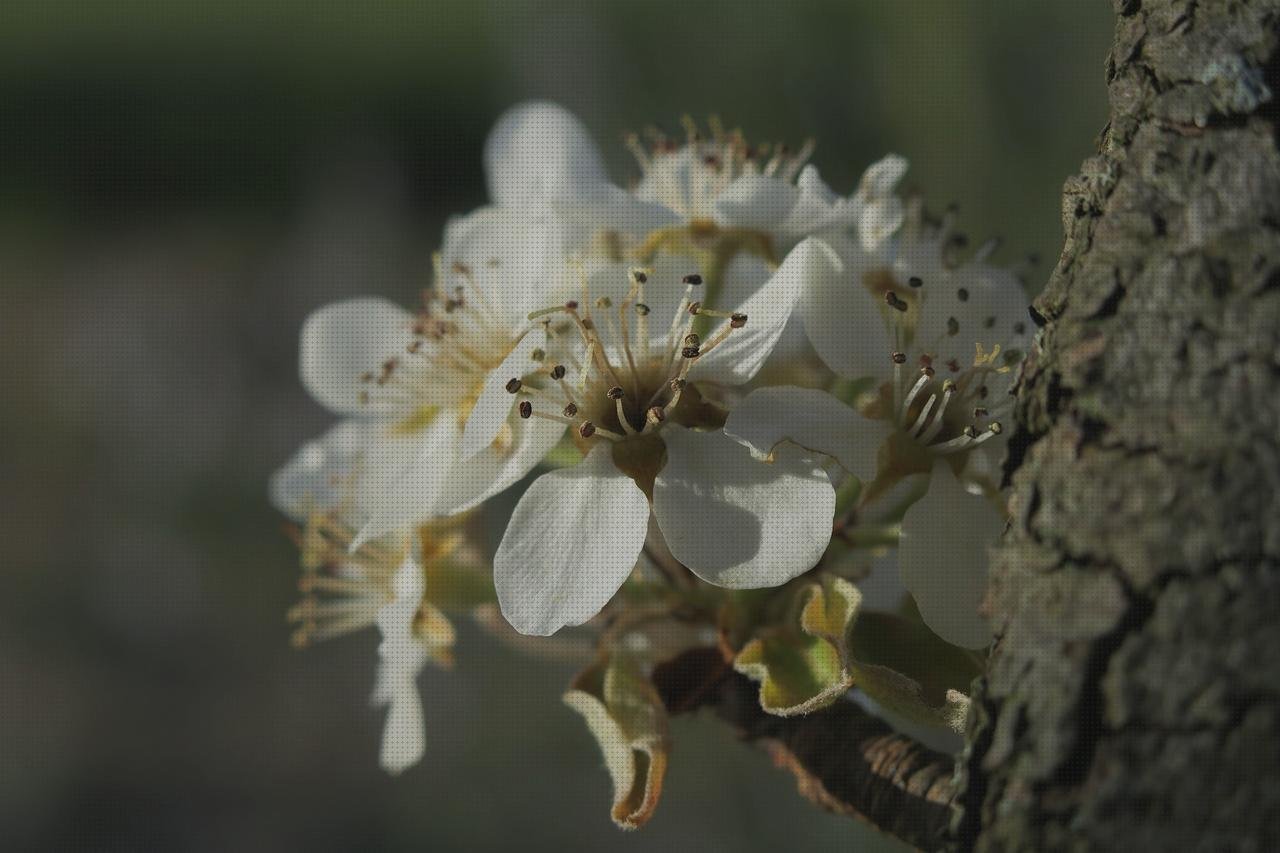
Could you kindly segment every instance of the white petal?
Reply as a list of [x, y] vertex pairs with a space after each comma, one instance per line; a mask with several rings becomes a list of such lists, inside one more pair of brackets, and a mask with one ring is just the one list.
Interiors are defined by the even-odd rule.
[[393, 580], [395, 598], [379, 609], [376, 621], [384, 640], [380, 653], [384, 659], [390, 660], [396, 658], [400, 651], [395, 646], [387, 645], [387, 641], [413, 637], [413, 623], [414, 617], [421, 605], [425, 589], [425, 577], [421, 566], [411, 557], [405, 559], [397, 570]]
[[381, 438], [372, 449], [366, 475], [367, 482], [362, 484], [362, 507], [369, 516], [353, 544], [352, 548], [391, 532], [403, 529], [446, 513], [440, 508], [439, 493], [450, 478], [466, 475], [458, 470], [461, 431], [453, 412], [440, 412], [421, 432], [406, 437], [393, 430]]
[[859, 208], [849, 200], [839, 197], [823, 180], [815, 166], [808, 164], [801, 170], [796, 185], [801, 192], [789, 215], [779, 230], [785, 235], [797, 238], [811, 235], [828, 229], [850, 227]]
[[489, 372], [480, 394], [469, 415], [464, 431], [461, 450], [463, 459], [469, 459], [492, 444], [509, 417], [517, 399], [516, 395], [508, 392], [506, 387], [511, 379], [521, 379], [539, 368], [539, 363], [533, 360], [533, 353], [538, 350], [546, 352], [547, 338], [545, 329], [539, 325], [529, 330], [498, 367]]
[[903, 520], [898, 555], [899, 565], [905, 585], [915, 598], [925, 623], [945, 641], [968, 648], [981, 648], [991, 640], [989, 625], [978, 611], [986, 590], [989, 548], [1003, 531], [1004, 521], [988, 500], [968, 493], [945, 464], [939, 463], [933, 472], [927, 494], [908, 509]]
[[895, 154], [889, 154], [872, 164], [861, 177], [857, 194], [862, 198], [868, 200], [880, 199], [892, 194], [896, 186], [906, 174], [909, 164], [905, 157]]
[[777, 271], [752, 295], [741, 304], [730, 309], [747, 315], [746, 326], [731, 332], [725, 340], [697, 360], [690, 372], [690, 378], [735, 385], [747, 382], [759, 371], [782, 335], [794, 307], [812, 280], [837, 267], [840, 258], [821, 240], [809, 238], [792, 250]]
[[642, 237], [656, 229], [681, 222], [680, 216], [661, 204], [638, 198], [633, 194], [612, 184], [603, 183], [581, 192], [571, 200], [554, 201], [552, 207], [558, 218], [588, 228], [593, 234], [606, 229], [635, 237]]
[[515, 508], [494, 560], [494, 580], [502, 613], [516, 630], [529, 635], [551, 635], [564, 626], [582, 624], [597, 614], [630, 574], [643, 547], [649, 513], [648, 500], [636, 484], [613, 465], [611, 445], [602, 442], [578, 465], [544, 474], [531, 485]]
[[706, 582], [729, 588], [754, 588], [780, 585], [814, 567], [830, 540], [836, 495], [825, 472], [808, 459], [784, 449], [773, 464], [754, 461], [746, 448], [720, 432], [699, 432], [670, 425], [662, 433], [669, 460], [656, 479], [654, 490], [654, 513], [671, 553]]
[[883, 422], [866, 418], [836, 398], [820, 390], [788, 386], [755, 389], [731, 411], [724, 427], [725, 434], [747, 447], [757, 459], [770, 459], [779, 444], [789, 442], [810, 451], [834, 457], [843, 467], [866, 483], [875, 477], [878, 449], [888, 432]]
[[377, 372], [389, 357], [403, 354], [407, 345], [413, 340], [411, 315], [389, 301], [380, 298], [364, 297], [331, 304], [312, 313], [305, 322], [301, 331], [300, 374], [303, 384], [316, 400], [337, 413], [366, 415], [394, 412], [398, 407], [374, 395], [369, 403], [360, 403], [361, 392], [370, 387], [360, 379], [367, 372]]
[[425, 751], [425, 725], [422, 704], [414, 685], [411, 681], [406, 690], [399, 692], [391, 702], [384, 728], [379, 760], [381, 768], [393, 775], [397, 775], [420, 761]]
[[356, 545], [430, 519], [456, 515], [477, 506], [527, 475], [558, 442], [565, 428], [560, 424], [542, 419], [525, 421], [512, 414], [513, 445], [508, 448], [486, 447], [469, 459], [463, 460], [457, 412], [445, 410], [418, 433], [406, 435], [394, 428], [385, 432], [373, 446], [361, 476], [358, 503], [368, 519], [356, 540]]
[[[848, 239], [837, 242], [840, 254], [816, 255], [806, 270], [803, 295], [796, 308], [814, 349], [832, 371], [845, 378], [884, 375], [891, 366], [891, 356], [896, 347], [888, 332], [880, 306], [864, 284], [863, 277], [874, 269], [874, 260]], [[805, 242], [817, 242], [815, 237]]]
[[570, 197], [589, 190], [608, 179], [600, 153], [586, 129], [578, 119], [562, 107], [546, 101], [532, 101], [516, 105], [499, 118], [486, 141], [485, 161], [491, 196], [496, 203], [508, 207], [528, 207]]
[[860, 243], [865, 251], [873, 253], [883, 247], [888, 239], [899, 229], [905, 219], [905, 209], [901, 200], [894, 195], [886, 198], [874, 200], [863, 207], [858, 219], [858, 231]]
[[524, 326], [529, 312], [563, 301], [569, 291], [576, 292], [581, 286], [564, 262], [573, 247], [586, 238], [588, 229], [564, 221], [544, 211], [489, 206], [451, 220], [446, 227], [441, 254], [441, 269], [447, 290], [461, 288], [463, 295], [479, 308], [503, 321], [513, 330]]
[[334, 509], [353, 497], [353, 479], [358, 464], [372, 438], [375, 426], [365, 419], [348, 419], [338, 423], [323, 436], [307, 443], [283, 466], [271, 475], [269, 490], [271, 504], [296, 521], [305, 521], [313, 512]]
[[565, 428], [563, 424], [543, 419], [521, 420], [514, 412], [509, 421], [513, 431], [513, 446], [506, 450], [492, 445], [464, 462], [460, 461], [453, 474], [447, 478], [436, 498], [434, 509], [439, 516], [450, 516], [472, 509], [522, 479], [559, 443]]
[[717, 198], [715, 204], [717, 222], [723, 226], [769, 229], [782, 223], [790, 214], [800, 196], [800, 189], [788, 181], [754, 172], [748, 172], [733, 180]]

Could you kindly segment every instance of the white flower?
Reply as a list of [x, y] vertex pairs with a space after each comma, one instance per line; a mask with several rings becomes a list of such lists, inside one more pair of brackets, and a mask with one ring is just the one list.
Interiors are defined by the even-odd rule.
[[375, 686], [370, 699], [375, 706], [386, 706], [388, 710], [380, 753], [380, 764], [388, 773], [397, 774], [420, 761], [424, 750], [424, 722], [422, 705], [416, 682], [417, 677], [426, 663], [452, 645], [454, 637], [452, 626], [435, 608], [423, 600], [425, 588], [423, 568], [408, 557], [394, 575], [394, 597], [378, 610], [376, 622], [383, 639], [378, 648], [379, 660]]
[[[422, 705], [416, 684], [417, 675], [428, 662], [450, 667], [455, 634], [451, 623], [431, 602], [425, 599], [425, 561], [447, 558], [457, 553], [461, 538], [455, 535], [436, 536], [426, 529], [419, 534], [416, 554], [410, 554], [400, 537], [370, 542], [352, 550], [353, 527], [343, 522], [340, 509], [315, 507], [303, 530], [300, 544], [305, 572], [299, 585], [305, 598], [289, 611], [289, 620], [297, 625], [292, 641], [297, 648], [376, 625], [382, 634], [376, 683], [369, 700], [376, 706], [389, 707], [380, 754], [380, 765], [390, 773], [397, 774], [421, 759], [424, 741]], [[333, 480], [341, 490], [341, 476]]]
[[901, 202], [890, 192], [907, 167], [902, 157], [889, 156], [867, 172], [855, 195], [842, 199], [822, 181], [815, 166], [806, 163], [814, 147], [811, 139], [795, 152], [783, 145], [752, 147], [738, 130], [727, 132], [714, 120], [707, 135], [686, 118], [686, 141], [679, 142], [651, 132], [646, 146], [636, 135], [627, 140], [641, 170], [641, 177], [631, 194], [612, 188], [585, 194], [579, 199], [598, 203], [580, 208], [579, 219], [589, 219], [599, 227], [643, 235], [667, 226], [689, 227], [701, 236], [740, 236], [751, 232], [767, 240], [769, 251], [780, 258], [805, 236], [844, 227], [856, 227], [878, 240], [896, 228], [902, 217]]
[[948, 224], [930, 228], [916, 208], [896, 235], [877, 242], [838, 232], [823, 236], [827, 251], [814, 253], [797, 311], [816, 350], [830, 368], [844, 378], [875, 377], [877, 394], [861, 414], [833, 399], [819, 400], [815, 392], [784, 388], [758, 389], [730, 414], [724, 429], [761, 457], [766, 457], [790, 442], [832, 456], [876, 493], [911, 475], [931, 476], [928, 496], [911, 507], [904, 518], [898, 557], [903, 578], [928, 624], [944, 639], [969, 648], [985, 645], [991, 634], [978, 609], [986, 584], [986, 549], [1004, 524], [995, 496], [996, 457], [988, 456], [1003, 428], [995, 418], [1009, 407], [1013, 371], [1029, 343], [1025, 295], [1015, 275], [986, 264], [989, 245], [961, 264], [950, 258]]
[[353, 514], [365, 524], [356, 543], [433, 518], [454, 515], [475, 506], [523, 477], [559, 439], [562, 430], [544, 422], [526, 424], [508, 416], [510, 407], [493, 405], [507, 377], [536, 369], [547, 345], [543, 328], [526, 320], [531, 309], [545, 306], [558, 293], [577, 286], [564, 265], [570, 254], [587, 241], [588, 230], [556, 216], [551, 206], [599, 185], [605, 174], [593, 144], [575, 118], [547, 104], [528, 104], [510, 111], [496, 124], [486, 146], [486, 165], [494, 204], [449, 223], [437, 264], [435, 287], [423, 309], [415, 315], [379, 298], [358, 298], [330, 305], [312, 314], [302, 329], [300, 367], [303, 383], [320, 403], [360, 424], [345, 430], [362, 441], [344, 451], [357, 470]]
[[[541, 377], [513, 377], [509, 386], [521, 417], [571, 425], [571, 434], [586, 458], [576, 466], [542, 475], [521, 498], [495, 556], [495, 583], [503, 613], [517, 631], [543, 635], [588, 620], [605, 605], [631, 572], [645, 543], [651, 511], [671, 553], [705, 581], [729, 588], [776, 586], [814, 566], [829, 540], [835, 495], [825, 471], [802, 454], [785, 454], [769, 465], [755, 463], [746, 449], [720, 432], [725, 412], [719, 401], [724, 388], [751, 380], [780, 337], [815, 247], [802, 243], [737, 313], [719, 314], [698, 308], [699, 275], [679, 276], [680, 258], [661, 253], [650, 270], [632, 272], [625, 291], [613, 284], [621, 270], [605, 265], [590, 278], [584, 300], [546, 309], [543, 317], [580, 338], [564, 362], [551, 364]], [[715, 315], [721, 324], [704, 338], [691, 331], [696, 313]]]

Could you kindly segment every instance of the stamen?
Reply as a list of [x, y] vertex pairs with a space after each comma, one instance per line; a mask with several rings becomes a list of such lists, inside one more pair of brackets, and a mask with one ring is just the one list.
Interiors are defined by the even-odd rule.
[[927, 421], [931, 411], [938, 399], [938, 394], [931, 394], [908, 433], [919, 437]]
[[706, 345], [701, 347], [699, 354], [704, 355], [712, 350], [723, 342], [733, 330], [745, 327], [747, 320], [747, 315], [738, 313], [729, 314], [729, 322], [722, 325], [718, 331]]
[[904, 421], [911, 406], [922, 389], [929, 383], [930, 379], [928, 375], [922, 373], [917, 381], [910, 390], [905, 398], [899, 413], [899, 422]]
[[510, 394], [515, 394], [520, 391], [523, 386], [522, 380], [513, 377], [505, 384], [505, 390]]
[[924, 432], [920, 436], [920, 441], [927, 446], [938, 434], [944, 425], [944, 416], [949, 403], [956, 392], [956, 383], [950, 379], [943, 381], [943, 395], [942, 400], [932, 421]]
[[524, 400], [519, 403], [518, 408], [519, 416], [523, 419], [529, 419], [533, 413], [532, 403], [528, 400]]
[[668, 386], [675, 392], [666, 407], [673, 410], [677, 407], [684, 390], [687, 386], [687, 380], [681, 377], [678, 377], [669, 381]]
[[641, 143], [637, 134], [633, 133], [629, 133], [625, 135], [624, 140], [626, 146], [635, 158], [642, 171], [647, 171], [650, 166], [651, 162], [649, 155]]
[[[959, 437], [935, 446], [930, 451], [936, 455], [945, 455], [973, 448], [989, 440], [999, 434], [999, 429], [990, 429], [980, 434], [972, 427], [967, 427], [964, 433]], [[995, 422], [991, 426], [997, 426], [999, 422]]]
[[902, 365], [906, 362], [907, 358], [906, 353], [899, 351], [894, 351], [891, 356], [893, 364], [893, 377], [891, 389], [891, 398], [890, 403], [892, 411], [898, 411], [898, 396], [901, 392], [902, 386]]
[[615, 402], [615, 409], [619, 423], [626, 435], [635, 435], [636, 431], [629, 422], [625, 410], [623, 400], [624, 396], [624, 392], [622, 388], [618, 386], [614, 386], [608, 390], [607, 396]]
[[579, 434], [583, 439], [588, 439], [594, 436], [599, 436], [611, 441], [620, 441], [624, 440], [625, 436], [619, 434], [603, 428], [597, 427], [592, 421], [584, 421], [578, 427]]

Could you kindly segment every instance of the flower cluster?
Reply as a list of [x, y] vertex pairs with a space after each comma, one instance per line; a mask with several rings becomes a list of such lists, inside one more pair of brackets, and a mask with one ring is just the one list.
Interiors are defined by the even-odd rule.
[[[572, 627], [593, 639], [592, 662], [566, 698], [595, 731], [631, 745], [610, 759], [619, 824], [638, 826], [656, 801], [654, 768], [665, 767], [665, 717], [646, 673], [673, 654], [710, 640], [744, 673], [762, 680], [765, 709], [778, 713], [805, 712], [860, 687], [881, 705], [955, 723], [955, 702], [931, 701], [930, 685], [868, 658], [879, 617], [856, 619], [870, 558], [895, 555], [905, 593], [892, 636], [930, 648], [983, 648], [992, 636], [982, 612], [987, 547], [1004, 523], [996, 470], [1015, 369], [1029, 345], [1023, 290], [1015, 274], [988, 264], [992, 243], [966, 257], [948, 216], [936, 220], [896, 190], [908, 164], [893, 154], [872, 165], [848, 197], [830, 190], [808, 159], [813, 146], [753, 145], [713, 120], [705, 130], [689, 121], [679, 140], [655, 131], [627, 138], [641, 174], [629, 188], [611, 182], [596, 146], [577, 119], [554, 104], [517, 105], [498, 121], [484, 149], [491, 203], [447, 225], [430, 288], [413, 310], [367, 296], [320, 308], [302, 327], [300, 373], [312, 396], [342, 419], [327, 435], [305, 446], [273, 479], [273, 501], [299, 524], [305, 598], [292, 612], [300, 643], [375, 623], [383, 635], [374, 703], [390, 706], [382, 765], [400, 771], [422, 755], [422, 711], [414, 677], [427, 662], [450, 663], [454, 632], [445, 612], [497, 606], [514, 633], [544, 637]], [[535, 472], [489, 560], [473, 539], [475, 510]], [[781, 699], [782, 659], [767, 650], [788, 641], [809, 650], [799, 660], [827, 662], [817, 694]], [[820, 602], [840, 601], [840, 614], [791, 621]], [[740, 590], [774, 590], [763, 603]]]

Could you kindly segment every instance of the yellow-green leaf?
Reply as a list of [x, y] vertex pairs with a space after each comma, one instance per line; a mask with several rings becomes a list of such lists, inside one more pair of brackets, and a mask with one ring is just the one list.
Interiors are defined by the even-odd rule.
[[653, 686], [630, 659], [622, 655], [615, 655], [608, 660], [598, 663], [579, 675], [563, 698], [564, 703], [580, 714], [600, 746], [613, 786], [612, 818], [622, 829], [637, 829], [650, 819], [657, 805], [661, 794], [669, 752], [666, 710]]
[[855, 686], [886, 708], [916, 722], [962, 729], [969, 701], [962, 691], [977, 672], [974, 660], [965, 652], [941, 641], [923, 626], [891, 614], [860, 613], [861, 594], [848, 580], [827, 575], [804, 591], [804, 604], [799, 617], [799, 632], [787, 628], [767, 630], [745, 644], [735, 659], [734, 668], [761, 684], [760, 699], [762, 709], [780, 716], [808, 713], [828, 706]]

